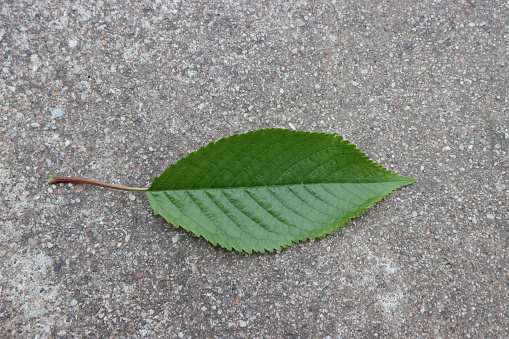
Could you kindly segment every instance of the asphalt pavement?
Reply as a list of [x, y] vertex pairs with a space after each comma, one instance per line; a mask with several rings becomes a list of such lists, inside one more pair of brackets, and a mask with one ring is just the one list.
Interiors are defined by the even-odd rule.
[[[0, 6], [0, 338], [357, 338], [509, 338], [509, 206], [508, 3], [501, 1], [171, 1], [3, 1]], [[229, 252], [168, 223], [154, 215], [145, 195], [80, 185], [47, 185], [48, 175], [76, 176], [129, 186], [147, 186], [170, 165], [193, 151], [225, 136], [270, 127], [341, 134], [383, 167], [418, 181], [397, 191], [331, 235], [271, 253], [252, 254]]]

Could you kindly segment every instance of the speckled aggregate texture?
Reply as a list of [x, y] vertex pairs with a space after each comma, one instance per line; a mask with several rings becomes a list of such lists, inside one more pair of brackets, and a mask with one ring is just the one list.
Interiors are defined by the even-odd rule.
[[[508, 177], [509, 164], [508, 45], [508, 4], [503, 1], [142, 1], [41, 1], [2, 1], [0, 9], [0, 337], [97, 338], [156, 337], [179, 338], [333, 338], [410, 337], [501, 338], [509, 336], [509, 248]], [[403, 175], [417, 178], [417, 182], [394, 193], [332, 235], [272, 253], [252, 255], [226, 251], [167, 223], [159, 216], [154, 216], [144, 193], [126, 193], [94, 187], [46, 184], [48, 174], [76, 176], [131, 186], [148, 186], [165, 168], [187, 154], [224, 136], [270, 127], [341, 134], [381, 165]]]

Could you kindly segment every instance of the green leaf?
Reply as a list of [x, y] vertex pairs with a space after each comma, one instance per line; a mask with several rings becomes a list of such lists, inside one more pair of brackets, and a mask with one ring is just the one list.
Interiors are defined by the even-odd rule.
[[394, 190], [411, 183], [416, 180], [395, 174], [374, 163], [365, 155], [341, 137], [330, 134], [301, 132], [279, 129], [263, 129], [222, 139], [186, 156], [165, 170], [145, 192], [155, 213], [161, 215], [168, 221], [229, 250], [244, 251], [250, 253], [278, 250], [293, 243], [327, 235], [341, 227], [348, 221], [362, 213]]

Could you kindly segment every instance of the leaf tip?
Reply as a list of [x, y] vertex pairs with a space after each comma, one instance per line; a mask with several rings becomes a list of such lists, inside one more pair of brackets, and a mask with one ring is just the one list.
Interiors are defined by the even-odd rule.
[[417, 179], [410, 177], [402, 176], [405, 180], [406, 183], [402, 186], [404, 186], [414, 183]]

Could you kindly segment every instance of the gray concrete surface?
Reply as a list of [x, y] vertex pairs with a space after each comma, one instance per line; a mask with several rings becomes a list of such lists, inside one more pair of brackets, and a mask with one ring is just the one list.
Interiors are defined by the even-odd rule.
[[[508, 173], [509, 167], [508, 56], [508, 4], [503, 1], [160, 1], [7, 1], [0, 3], [0, 337], [97, 338], [156, 337], [179, 338], [369, 338], [501, 338], [509, 336], [509, 258]], [[417, 182], [394, 193], [329, 237], [298, 244], [277, 253], [251, 255], [228, 252], [171, 225], [154, 215], [144, 194], [132, 194], [92, 187], [46, 185], [47, 174], [79, 176], [119, 184], [144, 186], [176, 160], [220, 137], [267, 127], [338, 133], [355, 144], [378, 163], [398, 173], [416, 178]]]

